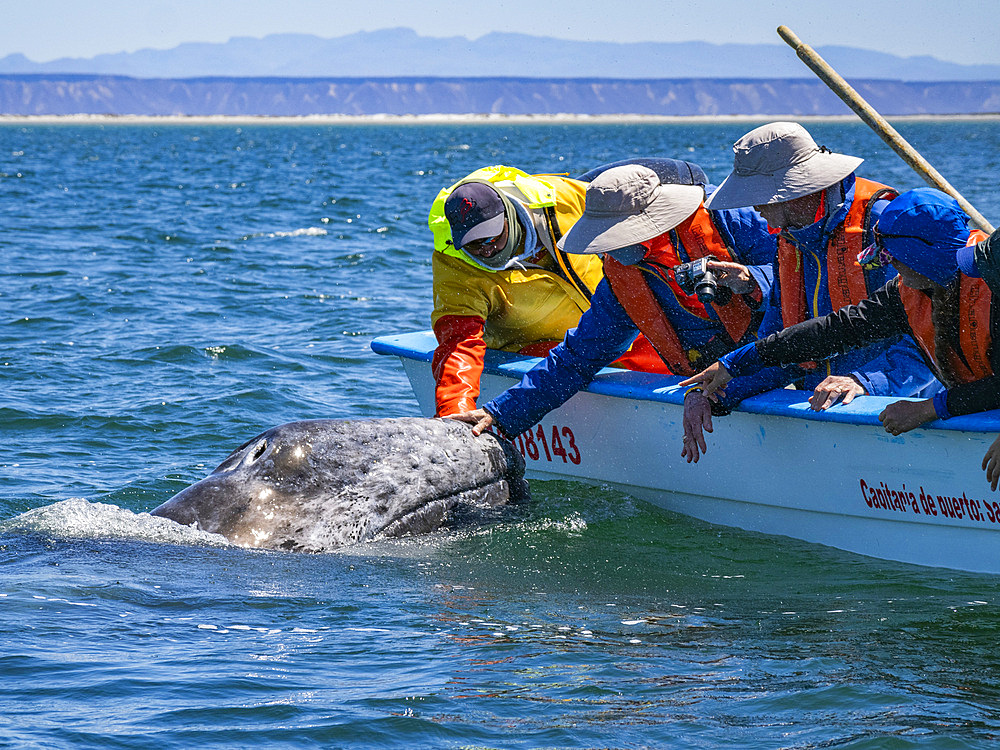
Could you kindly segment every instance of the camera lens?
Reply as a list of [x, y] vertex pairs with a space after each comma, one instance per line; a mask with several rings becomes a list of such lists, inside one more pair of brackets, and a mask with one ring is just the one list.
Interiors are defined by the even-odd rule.
[[695, 292], [700, 302], [706, 304], [714, 302], [717, 291], [717, 283], [714, 274], [706, 270], [695, 286]]

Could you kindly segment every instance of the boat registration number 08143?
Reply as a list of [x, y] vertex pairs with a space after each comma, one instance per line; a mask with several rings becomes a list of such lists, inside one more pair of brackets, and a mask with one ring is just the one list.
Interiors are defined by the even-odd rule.
[[581, 453], [575, 441], [575, 437], [571, 428], [564, 426], [552, 425], [550, 429], [544, 425], [540, 424], [535, 427], [524, 432], [513, 441], [524, 458], [537, 461], [543, 458], [550, 463], [560, 458], [564, 463], [570, 462], [578, 466], [581, 462]]

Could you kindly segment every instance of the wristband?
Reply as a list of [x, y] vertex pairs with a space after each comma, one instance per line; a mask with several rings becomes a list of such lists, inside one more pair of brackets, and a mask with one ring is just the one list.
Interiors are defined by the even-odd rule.
[[695, 385], [688, 388], [684, 393], [684, 399], [689, 394], [693, 392], [703, 393], [704, 389], [699, 385]]

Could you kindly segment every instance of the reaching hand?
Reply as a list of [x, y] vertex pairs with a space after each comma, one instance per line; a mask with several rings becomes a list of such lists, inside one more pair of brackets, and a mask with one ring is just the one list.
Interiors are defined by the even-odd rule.
[[879, 414], [879, 418], [887, 432], [893, 435], [899, 435], [937, 418], [932, 399], [917, 401], [901, 401], [890, 404]]
[[839, 402], [849, 404], [856, 396], [866, 394], [865, 389], [851, 376], [837, 376], [831, 375], [818, 384], [809, 400], [810, 407], [815, 411], [822, 411]]
[[745, 294], [753, 291], [758, 285], [745, 266], [737, 263], [721, 261], [708, 261], [707, 266], [708, 270], [712, 271], [716, 276], [718, 283], [729, 288], [735, 294]]
[[711, 409], [709, 401], [703, 394], [697, 391], [691, 391], [684, 398], [683, 426], [684, 430], [682, 456], [690, 463], [697, 463], [701, 454], [707, 453], [707, 446], [703, 432], [713, 432]]
[[1000, 481], [1000, 436], [997, 437], [984, 456], [982, 463], [982, 467], [986, 473], [987, 480], [991, 485], [992, 490], [996, 490]]
[[449, 415], [447, 418], [468, 423], [473, 425], [472, 431], [474, 436], [479, 436], [484, 431], [491, 427], [494, 421], [492, 415], [482, 409], [475, 409], [475, 410], [463, 412], [457, 414]]
[[725, 395], [725, 386], [732, 378], [728, 371], [717, 361], [701, 372], [691, 377], [681, 381], [679, 385], [684, 386], [698, 385], [703, 389], [704, 396], [713, 401], [718, 401], [719, 397]]

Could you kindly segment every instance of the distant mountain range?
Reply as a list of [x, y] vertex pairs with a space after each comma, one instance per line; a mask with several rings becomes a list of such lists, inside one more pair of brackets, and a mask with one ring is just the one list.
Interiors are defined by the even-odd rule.
[[[463, 37], [434, 38], [421, 36], [409, 29], [398, 28], [326, 38], [302, 34], [271, 35], [263, 38], [234, 38], [225, 43], [187, 43], [168, 50], [146, 49], [130, 53], [104, 54], [89, 58], [64, 58], [39, 64], [18, 53], [0, 59], [0, 74], [96, 74], [151, 78], [243, 77], [320, 78], [425, 77], [463, 78], [758, 79], [779, 79], [811, 76], [790, 48], [782, 44], [713, 44], [705, 42], [665, 43], [640, 42], [622, 43], [573, 41], [515, 33], [492, 33], [471, 41]], [[853, 47], [831, 46], [817, 49], [845, 78], [909, 81], [1000, 81], [1000, 66], [954, 64], [928, 56], [901, 57]]]
[[[849, 109], [817, 79], [643, 79], [509, 78], [198, 78], [175, 79], [90, 75], [0, 75], [0, 115], [67, 115], [78, 114], [139, 115], [264, 115], [268, 116], [339, 115], [406, 115], [463, 114], [522, 115], [541, 114], [707, 116], [734, 115], [849, 115]], [[911, 82], [876, 80], [853, 80], [854, 87], [879, 111], [887, 115], [983, 114], [1000, 112], [1000, 81], [946, 82]]]

